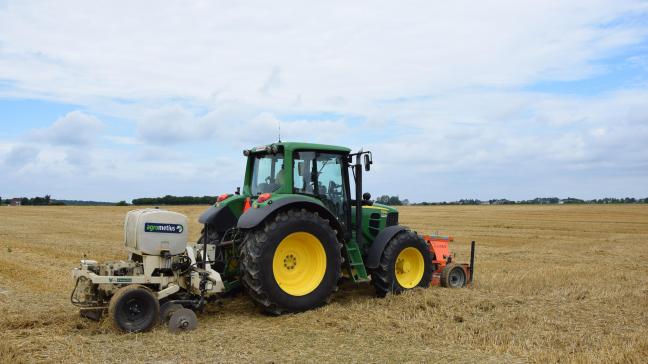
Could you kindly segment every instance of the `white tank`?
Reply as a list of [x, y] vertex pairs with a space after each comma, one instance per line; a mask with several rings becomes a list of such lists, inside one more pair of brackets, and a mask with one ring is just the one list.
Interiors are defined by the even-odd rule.
[[184, 252], [187, 244], [188, 236], [188, 228], [187, 217], [182, 214], [165, 210], [149, 208], [134, 210], [127, 213], [124, 226], [125, 245], [128, 250], [136, 254], [143, 255], [162, 255], [164, 251], [172, 255], [176, 255]]

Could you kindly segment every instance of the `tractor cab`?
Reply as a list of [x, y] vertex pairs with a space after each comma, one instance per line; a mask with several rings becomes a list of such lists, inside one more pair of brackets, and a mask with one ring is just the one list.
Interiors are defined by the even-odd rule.
[[[277, 143], [243, 151], [248, 158], [243, 195], [250, 199], [251, 207], [266, 206], [281, 198], [300, 196], [305, 202], [315, 199], [332, 214], [341, 228], [340, 232], [344, 234], [344, 240], [354, 239], [360, 235], [359, 244], [372, 240], [383, 228], [398, 224], [398, 213], [396, 209], [372, 202], [370, 193], [362, 193], [362, 171], [369, 171], [373, 162], [371, 151], [352, 153], [350, 149], [336, 146], [307, 143]], [[355, 221], [361, 221], [364, 225], [355, 227]], [[351, 180], [356, 189], [352, 191]]]

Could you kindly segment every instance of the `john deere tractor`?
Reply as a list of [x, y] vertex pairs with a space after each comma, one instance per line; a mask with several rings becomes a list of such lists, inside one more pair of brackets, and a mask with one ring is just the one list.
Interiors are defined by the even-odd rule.
[[[129, 255], [127, 260], [100, 262], [84, 259], [72, 272], [75, 284], [70, 301], [80, 308], [82, 316], [97, 320], [107, 312], [117, 329], [129, 332], [147, 331], [160, 321], [165, 322], [171, 331], [192, 330], [198, 324], [194, 311], [201, 311], [206, 303], [243, 288], [264, 311], [273, 314], [302, 311], [326, 304], [343, 276], [356, 282], [371, 282], [379, 296], [437, 283], [449, 287], [463, 287], [472, 277], [474, 248], [471, 252], [471, 266], [454, 263], [448, 249], [449, 237], [421, 236], [398, 224], [398, 212], [391, 207], [371, 202], [371, 195], [362, 191], [362, 174], [372, 166], [372, 153], [363, 151], [353, 153], [347, 148], [316, 144], [280, 142], [243, 151], [248, 163], [243, 188], [232, 194], [220, 194], [215, 204], [201, 215], [199, 221], [204, 225], [200, 239], [195, 245], [187, 244], [188, 228], [186, 215], [154, 208], [129, 211], [124, 224], [124, 246]], [[351, 180], [355, 189], [352, 195]]]
[[390, 207], [372, 202], [369, 192], [363, 194], [362, 183], [363, 169], [368, 172], [372, 163], [372, 153], [367, 151], [352, 153], [348, 148], [319, 144], [280, 142], [245, 150], [247, 165], [243, 189], [233, 194], [219, 195], [216, 204], [201, 214], [199, 221], [205, 225], [198, 246], [202, 250], [200, 259], [204, 256], [221, 275], [226, 290], [231, 290], [242, 284], [253, 300], [267, 312], [274, 314], [303, 311], [325, 304], [336, 289], [339, 279], [345, 276], [356, 282], [371, 282], [379, 296], [385, 296], [389, 292], [398, 293], [418, 286], [429, 287], [434, 269], [429, 246], [423, 238], [398, 223], [398, 211]]

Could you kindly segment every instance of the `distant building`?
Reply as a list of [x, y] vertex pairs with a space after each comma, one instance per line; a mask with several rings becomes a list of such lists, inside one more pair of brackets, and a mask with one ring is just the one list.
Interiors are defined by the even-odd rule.
[[514, 203], [516, 202], [505, 199], [499, 199], [495, 200], [489, 200], [490, 204], [495, 205], [499, 205], [516, 204]]
[[21, 206], [21, 198], [14, 198], [10, 200], [10, 205], [13, 206]]

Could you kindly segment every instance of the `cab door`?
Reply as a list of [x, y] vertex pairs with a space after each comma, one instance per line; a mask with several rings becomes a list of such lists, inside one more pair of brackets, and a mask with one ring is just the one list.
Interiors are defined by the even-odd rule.
[[295, 151], [293, 158], [293, 193], [312, 195], [317, 198], [333, 213], [344, 228], [345, 232], [349, 231], [348, 227], [350, 224], [350, 212], [347, 169], [346, 155], [340, 154], [311, 151]]

